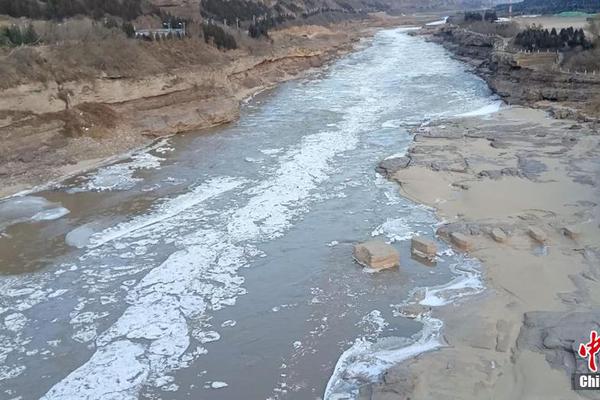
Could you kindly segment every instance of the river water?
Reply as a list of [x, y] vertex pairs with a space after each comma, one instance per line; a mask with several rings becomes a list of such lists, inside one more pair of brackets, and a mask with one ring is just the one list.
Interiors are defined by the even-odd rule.
[[[52, 189], [0, 202], [0, 398], [13, 399], [280, 399], [353, 398], [360, 383], [377, 380], [384, 368], [418, 353], [439, 347], [442, 322], [430, 317], [407, 319], [398, 312], [398, 305], [410, 301], [436, 306], [481, 289], [476, 262], [457, 255], [440, 243], [440, 256], [436, 267], [427, 267], [407, 257], [410, 237], [417, 233], [432, 237], [438, 222], [430, 210], [399, 197], [396, 186], [376, 174], [373, 167], [384, 157], [405, 152], [412, 138], [407, 130], [429, 120], [492, 110], [499, 105], [484, 84], [438, 46], [408, 35], [406, 28], [381, 31], [355, 52], [304, 79], [285, 83], [246, 102], [239, 122], [212, 130], [172, 137], [126, 159], [69, 180]], [[401, 268], [377, 273], [365, 271], [352, 261], [352, 244], [375, 236], [389, 241], [401, 252]]]

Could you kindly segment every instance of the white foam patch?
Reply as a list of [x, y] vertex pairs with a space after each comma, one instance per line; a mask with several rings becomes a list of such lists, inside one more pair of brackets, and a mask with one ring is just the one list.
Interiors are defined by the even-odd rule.
[[400, 218], [398, 219], [389, 219], [385, 222], [372, 231], [371, 236], [375, 237], [376, 236], [384, 235], [392, 242], [407, 240], [411, 238], [417, 234], [412, 226], [408, 222], [406, 219]]
[[[247, 205], [236, 212], [228, 226], [228, 230], [231, 235], [241, 240], [248, 239], [262, 235], [271, 238], [277, 236], [287, 227], [294, 216], [304, 211], [299, 206], [319, 184], [328, 178], [327, 170], [332, 156], [340, 152], [353, 148], [357, 144], [357, 139], [342, 132], [323, 132], [305, 137], [300, 148], [282, 157], [282, 164], [276, 176], [263, 182], [251, 191], [257, 195], [253, 196]], [[297, 206], [292, 208], [291, 204]]]
[[384, 121], [381, 125], [382, 128], [398, 128], [402, 125], [403, 121], [401, 120], [387, 120], [389, 121]]
[[480, 108], [469, 112], [463, 113], [458, 115], [458, 117], [464, 117], [483, 116], [499, 112], [503, 104], [502, 101], [496, 101], [492, 103], [484, 106]]
[[[116, 322], [95, 341], [98, 347], [92, 359], [55, 385], [48, 394], [49, 398], [67, 398], [81, 386], [85, 386], [91, 398], [99, 398], [120, 373], [118, 369], [126, 367], [122, 373], [128, 376], [142, 377], [146, 385], [161, 386], [164, 382], [163, 377], [173, 370], [187, 366], [194, 357], [186, 356], [192, 335], [198, 338], [199, 332], [190, 332], [187, 320], [200, 318], [207, 312], [235, 304], [236, 298], [246, 292], [242, 286], [244, 279], [237, 274], [238, 269], [245, 266], [247, 257], [257, 255], [257, 251], [241, 242], [262, 240], [280, 235], [305, 208], [314, 189], [327, 178], [332, 157], [357, 145], [356, 132], [364, 118], [353, 112], [346, 123], [349, 129], [344, 132], [324, 132], [304, 137], [300, 145], [292, 148], [280, 158], [280, 167], [274, 175], [248, 190], [250, 197], [246, 205], [222, 216], [225, 221], [214, 229], [199, 230], [178, 240], [185, 248], [172, 254], [164, 263], [150, 271], [130, 292], [126, 301], [131, 305]], [[151, 225], [159, 230], [176, 215], [213, 195], [239, 186], [241, 182], [230, 178], [216, 178], [205, 187], [167, 202], [155, 213], [118, 226], [93, 237], [89, 246], [98, 247], [144, 229]], [[135, 379], [127, 386], [123, 381], [111, 395], [113, 399], [128, 399], [131, 394], [140, 392], [139, 380]], [[122, 359], [119, 348], [126, 348], [125, 357], [137, 352], [143, 353], [134, 364]], [[103, 364], [96, 362], [96, 358], [111, 358], [111, 363]], [[236, 321], [232, 321], [222, 326], [234, 326]], [[216, 230], [222, 225], [227, 229]]]
[[99, 168], [80, 188], [76, 188], [70, 189], [71, 192], [90, 191], [101, 191], [124, 190], [130, 189], [143, 179], [134, 177], [135, 172], [139, 170], [159, 168], [164, 159], [156, 156], [144, 151], [145, 152], [134, 153], [131, 157], [130, 161], [114, 164]]
[[428, 306], [442, 306], [453, 302], [463, 297], [477, 294], [483, 291], [485, 287], [482, 280], [480, 271], [477, 269], [478, 261], [466, 258], [458, 263], [451, 264], [450, 268], [457, 276], [446, 284], [434, 287], [421, 289], [424, 293], [424, 298], [418, 303]]
[[396, 337], [381, 338], [374, 342], [363, 339], [357, 339], [352, 346], [341, 355], [328, 382], [324, 396], [324, 400], [330, 400], [353, 399], [358, 398], [358, 391], [360, 386], [369, 383], [378, 381], [383, 373], [392, 366], [422, 353], [436, 349], [441, 346], [440, 333], [443, 323], [439, 319], [425, 317], [419, 320], [424, 324], [421, 332], [409, 339]]
[[259, 151], [262, 153], [270, 156], [275, 155], [280, 153], [284, 150], [281, 148], [275, 148], [273, 149], [263, 149]]
[[365, 334], [375, 336], [381, 334], [384, 330], [389, 324], [387, 323], [382, 315], [381, 311], [377, 310], [373, 310], [363, 317], [357, 324], [357, 325], [363, 329]]
[[142, 216], [103, 231], [97, 234], [91, 235], [89, 242], [90, 247], [96, 247], [131, 234], [135, 232], [170, 219], [185, 211], [194, 207], [207, 200], [223, 194], [240, 186], [247, 181], [240, 179], [236, 179], [228, 177], [221, 177], [211, 179], [199, 185], [190, 191], [167, 201], [159, 205], [156, 210], [148, 215]]

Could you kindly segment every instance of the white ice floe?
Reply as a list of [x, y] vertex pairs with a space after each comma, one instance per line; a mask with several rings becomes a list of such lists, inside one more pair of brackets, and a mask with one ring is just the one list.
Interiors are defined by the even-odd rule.
[[325, 390], [324, 400], [354, 399], [358, 397], [358, 390], [361, 385], [377, 381], [384, 372], [392, 366], [422, 353], [439, 348], [443, 344], [439, 336], [443, 323], [439, 320], [428, 316], [420, 319], [423, 324], [423, 331], [409, 339], [396, 337], [381, 338], [373, 342], [362, 338], [356, 340], [353, 345], [340, 356]]
[[19, 223], [27, 223], [54, 220], [67, 215], [70, 211], [59, 203], [51, 202], [40, 196], [22, 196], [20, 197], [11, 197], [0, 202], [0, 231], [12, 225]]
[[57, 207], [57, 208], [41, 211], [35, 214], [31, 219], [34, 221], [45, 221], [54, 220], [62, 217], [70, 213], [70, 211], [63, 207]]
[[27, 318], [21, 313], [13, 313], [8, 315], [4, 319], [4, 328], [10, 331], [18, 332], [25, 326], [27, 322]]

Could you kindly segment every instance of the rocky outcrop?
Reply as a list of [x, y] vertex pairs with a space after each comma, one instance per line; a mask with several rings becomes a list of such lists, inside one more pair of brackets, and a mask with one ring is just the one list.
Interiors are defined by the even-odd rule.
[[401, 169], [407, 168], [410, 163], [410, 157], [395, 157], [386, 159], [380, 162], [376, 168], [377, 172], [387, 177], [391, 177], [394, 173]]
[[[508, 103], [545, 108], [553, 112], [556, 117], [584, 120], [594, 120], [598, 118], [598, 104], [600, 104], [600, 75], [573, 73], [560, 70], [555, 64], [541, 68], [534, 68], [537, 63], [548, 64], [547, 58], [555, 58], [555, 54], [522, 54], [509, 50], [506, 39], [493, 35], [484, 35], [454, 26], [445, 26], [434, 31], [428, 36], [431, 41], [441, 44], [459, 59], [471, 65], [476, 73], [486, 81], [491, 89]], [[529, 62], [532, 57], [538, 61]]]
[[518, 348], [522, 350], [531, 350], [539, 352], [545, 355], [547, 361], [555, 368], [564, 369], [569, 373], [589, 373], [586, 359], [576, 355], [580, 344], [589, 342], [591, 330], [598, 330], [600, 326], [600, 312], [596, 311], [582, 312], [557, 312], [537, 311], [535, 312], [527, 312], [524, 317], [524, 322], [517, 341]]

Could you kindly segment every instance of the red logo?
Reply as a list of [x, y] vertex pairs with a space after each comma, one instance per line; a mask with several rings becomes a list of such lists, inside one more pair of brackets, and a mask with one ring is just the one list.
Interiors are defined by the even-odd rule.
[[592, 330], [590, 333], [590, 341], [584, 344], [580, 344], [578, 352], [582, 358], [588, 357], [588, 367], [591, 372], [597, 372], [596, 357], [596, 353], [600, 352], [600, 339], [596, 331]]

